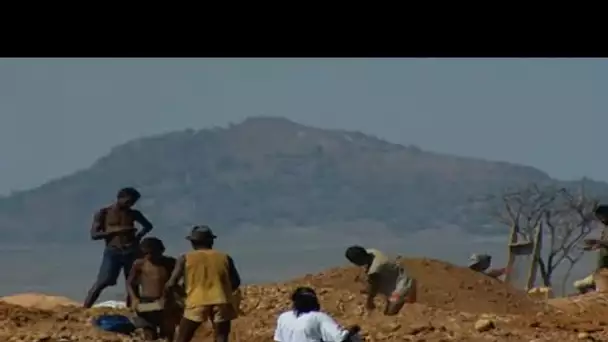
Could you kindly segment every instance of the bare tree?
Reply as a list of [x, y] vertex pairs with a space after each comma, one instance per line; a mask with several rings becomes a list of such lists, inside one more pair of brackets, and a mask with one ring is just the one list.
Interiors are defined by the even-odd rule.
[[544, 286], [551, 286], [553, 273], [563, 262], [568, 262], [568, 269], [566, 278], [562, 281], [562, 288], [564, 288], [571, 271], [583, 254], [581, 243], [593, 230], [593, 212], [597, 205], [597, 201], [586, 196], [582, 182], [575, 196], [566, 188], [558, 188], [551, 186], [541, 186], [534, 184], [519, 190], [506, 192], [499, 196], [494, 196], [494, 200], [499, 199], [499, 210], [493, 214], [502, 223], [511, 227], [516, 235], [516, 241], [510, 242], [533, 241], [537, 227], [541, 229], [544, 237], [540, 252], [536, 261]]
[[510, 192], [507, 192], [501, 195], [502, 208], [498, 217], [501, 222], [513, 228], [518, 237], [518, 239], [532, 241], [534, 236], [536, 227], [540, 224], [543, 219], [545, 211], [552, 205], [562, 190], [549, 187], [541, 188], [537, 184], [533, 184], [525, 188]]
[[548, 239], [548, 244], [544, 245], [545, 249], [538, 261], [540, 273], [545, 286], [551, 286], [552, 275], [555, 269], [565, 261], [569, 263], [567, 273], [562, 283], [562, 289], [565, 289], [565, 285], [574, 266], [580, 259], [584, 253], [582, 247], [583, 240], [593, 231], [594, 211], [598, 203], [596, 200], [587, 197], [582, 183], [577, 195], [572, 195], [568, 190], [562, 190], [550, 206], [544, 210], [542, 223]]
[[571, 273], [574, 267], [579, 261], [584, 254], [584, 250], [580, 246], [576, 246], [565, 259], [568, 263], [567, 269], [561, 282], [560, 287], [560, 295], [565, 295], [566, 293], [567, 284], [571, 276]]

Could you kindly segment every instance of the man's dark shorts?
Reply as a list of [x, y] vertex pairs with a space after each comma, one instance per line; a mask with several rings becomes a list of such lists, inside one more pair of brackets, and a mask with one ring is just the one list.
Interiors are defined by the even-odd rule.
[[113, 286], [117, 284], [118, 278], [120, 275], [120, 271], [123, 270], [125, 278], [127, 278], [132, 266], [138, 255], [138, 246], [133, 246], [127, 248], [121, 249], [114, 247], [106, 247], [104, 250], [102, 260], [97, 279], [97, 283], [106, 286]]
[[[161, 326], [164, 316], [164, 310], [158, 310], [154, 311], [141, 312], [136, 311], [137, 316], [136, 319], [136, 326], [143, 328], [155, 329]], [[140, 303], [151, 303], [156, 301], [157, 299], [153, 298], [141, 297], [140, 299]]]

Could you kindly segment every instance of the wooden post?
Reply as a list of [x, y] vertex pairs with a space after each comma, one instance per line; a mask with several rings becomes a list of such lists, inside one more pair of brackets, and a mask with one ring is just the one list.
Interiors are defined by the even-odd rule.
[[534, 245], [532, 253], [532, 260], [528, 272], [528, 276], [526, 284], [526, 289], [527, 291], [534, 287], [536, 279], [538, 264], [540, 258], [540, 254], [542, 247], [542, 221], [536, 228], [536, 232], [535, 237], [533, 241]]
[[[517, 233], [516, 226], [517, 225], [513, 224], [510, 231], [510, 236], [508, 246], [508, 254], [507, 269], [511, 270], [514, 260], [514, 254], [513, 256], [511, 245], [515, 244], [517, 241]], [[511, 277], [511, 272], [508, 272], [505, 276], [505, 281], [506, 283], [510, 283]]]

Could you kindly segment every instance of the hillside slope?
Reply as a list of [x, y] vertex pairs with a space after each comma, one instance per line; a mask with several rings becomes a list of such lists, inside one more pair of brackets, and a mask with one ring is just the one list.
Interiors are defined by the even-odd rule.
[[[131, 184], [141, 190], [143, 197], [139, 207], [148, 214], [159, 229], [174, 229], [202, 221], [227, 230], [246, 224], [261, 226], [307, 226], [335, 222], [377, 221], [399, 231], [411, 231], [449, 224], [458, 225], [468, 230], [478, 232], [487, 221], [487, 214], [471, 205], [470, 198], [521, 184], [552, 181], [548, 175], [531, 167], [438, 154], [387, 142], [361, 133], [307, 127], [285, 119], [263, 117], [248, 119], [231, 127], [177, 132], [135, 140], [117, 147], [86, 169], [31, 190], [22, 192], [0, 199], [0, 226], [6, 239], [19, 240], [41, 239], [65, 241], [86, 239], [87, 230], [94, 210], [112, 200], [117, 189]], [[608, 187], [603, 183], [598, 183], [603, 191]]]

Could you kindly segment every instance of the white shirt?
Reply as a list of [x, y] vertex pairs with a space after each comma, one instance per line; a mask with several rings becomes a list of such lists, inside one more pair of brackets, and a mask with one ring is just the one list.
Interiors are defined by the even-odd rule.
[[281, 314], [278, 318], [277, 325], [274, 336], [274, 341], [279, 342], [341, 342], [349, 332], [336, 323], [328, 314], [321, 312], [314, 312], [304, 313], [296, 317], [295, 312], [290, 310]]

